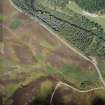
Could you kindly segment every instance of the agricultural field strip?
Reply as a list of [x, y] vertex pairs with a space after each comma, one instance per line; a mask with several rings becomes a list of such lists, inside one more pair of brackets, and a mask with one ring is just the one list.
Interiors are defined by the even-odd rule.
[[[103, 78], [99, 68], [98, 68], [97, 64], [95, 64], [93, 60], [91, 61], [91, 59], [90, 59], [81, 53], [71, 46], [65, 41], [57, 35], [46, 26], [47, 25], [42, 24], [42, 22], [38, 21], [38, 18], [37, 20], [39, 23], [41, 25], [47, 29], [48, 31], [52, 33], [52, 35], [53, 35], [63, 43], [69, 48], [79, 55], [86, 60], [89, 61], [94, 65], [98, 74], [100, 79], [104, 86], [103, 89], [105, 89], [105, 82]], [[28, 15], [32, 20], [34, 18], [30, 15], [24, 12], [16, 6], [13, 4], [11, 0], [9, 0], [12, 6], [20, 12], [26, 14], [24, 15]], [[62, 82], [64, 86], [64, 84], [67, 86], [72, 87], [72, 89], [76, 90], [80, 90], [78, 91], [81, 92], [81, 90], [75, 88], [67, 84]], [[88, 92], [94, 90], [101, 89], [99, 88], [94, 88], [92, 89], [86, 90], [83, 92]], [[87, 31], [88, 31], [88, 30], [87, 29]], [[60, 82], [60, 84], [61, 84], [61, 83]]]
[[55, 94], [55, 93], [59, 87], [63, 86], [67, 86], [69, 88], [73, 89], [75, 91], [82, 93], [86, 93], [97, 90], [105, 90], [105, 87], [93, 88], [94, 89], [84, 90], [80, 90], [76, 88], [72, 87], [74, 86], [68, 85], [68, 84], [61, 81], [62, 82], [58, 82], [55, 87], [55, 88], [51, 96], [50, 103], [50, 105], [52, 105], [53, 98]]

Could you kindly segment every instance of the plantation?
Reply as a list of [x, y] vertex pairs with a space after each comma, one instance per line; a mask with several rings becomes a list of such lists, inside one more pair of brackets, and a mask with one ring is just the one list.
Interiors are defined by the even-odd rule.
[[98, 24], [91, 21], [84, 16], [81, 15], [77, 13], [73, 13], [75, 12], [71, 10], [69, 10], [70, 15], [69, 16], [61, 12], [58, 12], [54, 6], [55, 9], [48, 8], [45, 4], [46, 1], [47, 3], [47, 0], [42, 1], [36, 0], [31, 0], [30, 2], [26, 0], [20, 0], [22, 1], [16, 0], [12, 0], [14, 4], [18, 6], [21, 9], [26, 12], [30, 15], [37, 18], [38, 19], [50, 28], [70, 44], [86, 54], [91, 55], [91, 54], [100, 56], [104, 56], [105, 54], [105, 34], [102, 27]]
[[90, 12], [95, 13], [101, 13], [101, 14], [105, 13], [105, 1], [103, 0], [74, 0], [80, 7]]

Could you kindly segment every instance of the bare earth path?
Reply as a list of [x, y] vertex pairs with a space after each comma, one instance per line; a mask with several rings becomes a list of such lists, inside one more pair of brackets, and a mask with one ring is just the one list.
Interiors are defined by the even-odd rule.
[[[63, 43], [69, 48], [79, 55], [80, 56], [86, 60], [90, 61], [94, 66], [96, 69], [100, 79], [103, 84], [104, 88], [105, 86], [105, 82], [103, 78], [99, 68], [98, 67], [95, 59], [91, 59], [87, 57], [80, 52], [76, 50], [76, 49], [71, 46], [69, 46], [71, 45], [67, 43], [67, 42], [60, 38], [60, 37], [50, 30], [49, 29], [48, 27], [44, 25], [40, 22], [39, 23], [39, 24], [46, 28], [48, 31], [52, 33], [52, 35], [53, 35], [59, 40]], [[12, 6], [20, 12], [22, 12], [25, 13], [24, 12], [13, 4], [11, 0], [9, 0]], [[33, 19], [33, 17], [31, 16], [29, 17]], [[27, 13], [24, 14], [28, 15]], [[81, 92], [80, 90], [79, 92]], [[64, 86], [64, 83], [63, 84]], [[77, 90], [78, 90], [78, 89], [77, 88]], [[94, 89], [93, 88], [93, 90], [94, 90]], [[88, 91], [89, 91], [89, 90], [88, 89]]]
[[[102, 81], [103, 87], [95, 88], [83, 91], [84, 90], [80, 90], [76, 88], [74, 88], [74, 87], [62, 82], [58, 82], [56, 85], [51, 97], [50, 104], [51, 105], [52, 105], [52, 101], [55, 93], [57, 89], [61, 86], [66, 86], [74, 90], [75, 91], [84, 93], [82, 92], [89, 92], [95, 90], [105, 89], [105, 82], [103, 78], [99, 68], [98, 68], [96, 59], [92, 58], [89, 58], [84, 55], [71, 46], [62, 39], [57, 35], [55, 33], [48, 29], [48, 27], [44, 25], [40, 22], [39, 23], [39, 24], [46, 28], [46, 29], [52, 33], [52, 35], [53, 35], [63, 43], [69, 48], [79, 55], [80, 56], [86, 60], [87, 60], [93, 64], [96, 69], [97, 72], [99, 76], [101, 83]], [[11, 0], [10, 1], [11, 5], [17, 9], [18, 11], [23, 12], [22, 10], [21, 10], [12, 3]], [[25, 13], [26, 14], [28, 15], [29, 14]], [[31, 17], [32, 19], [34, 18], [32, 17]]]
[[82, 91], [84, 90], [80, 90], [76, 88], [74, 88], [74, 87], [67, 84], [68, 83], [58, 82], [56, 85], [54, 90], [51, 96], [50, 103], [50, 105], [52, 105], [52, 103], [55, 93], [59, 87], [64, 86], [66, 86], [74, 90], [75, 91], [82, 93], [86, 93], [96, 90], [105, 90], [105, 87], [94, 88], [92, 89], [86, 90]]
[[[76, 50], [76, 49], [71, 46], [69, 45], [71, 44], [65, 43], [67, 42], [62, 39], [57, 35], [53, 32], [46, 26], [39, 21], [39, 24], [46, 28], [49, 32], [51, 32], [53, 36], [54, 36], [63, 43], [69, 48], [79, 55], [80, 56], [86, 60], [92, 63], [96, 69], [97, 72], [99, 76], [101, 83], [102, 81], [103, 87], [94, 88], [87, 90], [80, 90], [76, 88], [74, 88], [74, 87], [67, 84], [68, 83], [59, 82], [57, 83], [51, 97], [50, 104], [51, 105], [52, 103], [53, 98], [56, 91], [60, 86], [66, 86], [74, 90], [75, 91], [83, 93], [84, 92], [90, 92], [90, 91], [103, 89], [104, 91], [105, 87], [105, 82], [103, 78], [99, 68], [98, 68], [96, 59], [95, 59], [92, 57], [90, 58], [84, 55], [80, 52]], [[12, 6], [19, 11], [24, 13], [22, 10], [21, 10], [13, 4], [11, 0], [9, 0]], [[32, 18], [34, 17], [30, 16], [31, 19], [34, 19]], [[26, 13], [25, 13], [27, 15], [30, 15]]]

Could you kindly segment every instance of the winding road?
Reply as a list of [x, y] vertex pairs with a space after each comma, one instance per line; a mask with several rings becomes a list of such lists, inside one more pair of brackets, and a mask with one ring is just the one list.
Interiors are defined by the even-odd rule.
[[[100, 71], [100, 70], [97, 65], [97, 61], [96, 60], [92, 58], [92, 59], [86, 56], [80, 52], [76, 50], [76, 49], [71, 46], [70, 47], [70, 43], [69, 45], [66, 41], [63, 41], [65, 40], [61, 38], [47, 27], [46, 25], [42, 24], [43, 23], [39, 21], [39, 24], [46, 28], [51, 34], [52, 32], [53, 37], [54, 36], [64, 44], [73, 51], [86, 60], [92, 63], [96, 69], [100, 79], [103, 84], [104, 88], [105, 86], [105, 82]], [[9, 0], [12, 6], [20, 12], [22, 12], [26, 15], [30, 16], [31, 19], [33, 19], [33, 17], [29, 15], [20, 9], [15, 5], [13, 3], [11, 0]]]
[[[83, 93], [84, 92], [89, 92], [94, 90], [98, 90], [102, 89], [105, 90], [105, 80], [104, 80], [100, 70], [98, 66], [96, 65], [98, 65], [96, 59], [92, 57], [88, 57], [83, 54], [82, 53], [78, 51], [65, 41], [63, 41], [65, 40], [61, 38], [47, 27], [46, 25], [42, 24], [43, 23], [39, 21], [39, 24], [46, 28], [51, 34], [52, 32], [53, 37], [54, 36], [69, 48], [77, 54], [86, 60], [92, 63], [96, 69], [97, 72], [99, 76], [99, 78], [103, 85], [103, 87], [100, 87], [87, 90], [80, 90], [76, 88], [74, 88], [74, 87], [67, 84], [68, 83], [63, 83], [62, 81], [57, 83], [51, 97], [50, 104], [51, 105], [52, 105], [52, 101], [55, 93], [57, 89], [61, 86], [66, 86], [74, 90], [75, 91]], [[11, 0], [9, 0], [12, 6], [20, 12], [22, 12], [26, 14], [24, 15], [28, 15], [29, 17], [29, 14], [28, 14], [24, 12], [13, 4]], [[34, 17], [30, 16], [31, 19], [34, 19], [32, 18]]]

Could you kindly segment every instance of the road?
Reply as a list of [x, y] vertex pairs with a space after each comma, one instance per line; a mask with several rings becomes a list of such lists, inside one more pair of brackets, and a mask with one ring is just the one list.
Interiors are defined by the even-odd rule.
[[100, 70], [98, 66], [96, 65], [98, 65], [96, 59], [93, 57], [91, 57], [92, 61], [91, 61], [94, 66], [96, 69], [100, 79], [104, 86], [105, 88], [105, 80], [104, 80]]
[[[54, 36], [59, 40], [65, 45], [73, 51], [86, 60], [91, 62], [94, 66], [96, 69], [101, 81], [105, 87], [105, 82], [99, 69], [95, 60], [91, 59], [90, 59], [80, 52], [71, 46], [70, 47], [70, 43], [69, 45], [66, 41], [63, 41], [65, 40], [61, 38], [50, 29], [46, 26], [47, 25], [41, 24], [43, 23], [39, 21], [39, 24], [46, 28], [51, 34], [52, 32], [53, 37]], [[26, 14], [24, 15], [26, 15], [30, 16], [26, 13], [24, 12], [15, 5], [13, 4], [11, 0], [9, 0], [11, 4], [14, 8], [20, 12], [22, 12]], [[33, 19], [33, 18], [31, 15], [30, 18]]]
[[51, 34], [52, 32], [53, 37], [54, 36], [59, 40], [65, 45], [77, 54], [86, 60], [93, 64], [96, 69], [97, 72], [99, 76], [100, 80], [104, 86], [105, 88], [105, 82], [100, 71], [100, 70], [97, 65], [98, 65], [96, 60], [92, 58], [93, 59], [89, 59], [89, 57], [87, 57], [83, 54], [81, 53], [77, 50], [71, 46], [70, 47], [70, 43], [69, 45], [66, 41], [63, 41], [65, 40], [61, 38], [56, 34], [50, 30], [48, 29], [50, 28], [46, 28], [48, 27], [42, 24], [41, 25], [47, 29]]
[[[56, 85], [53, 93], [51, 97], [50, 104], [51, 105], [53, 97], [56, 91], [59, 87], [63, 85], [68, 87], [78, 92], [89, 92], [95, 90], [105, 89], [105, 82], [103, 78], [99, 68], [98, 68], [96, 60], [92, 58], [93, 59], [91, 59], [80, 52], [74, 48], [63, 39], [61, 38], [50, 29], [45, 25], [41, 22], [37, 20], [39, 23], [41, 25], [47, 29], [51, 34], [52, 32], [53, 37], [54, 36], [59, 40], [65, 45], [77, 54], [86, 60], [92, 63], [96, 69], [97, 72], [99, 76], [101, 83], [102, 81], [103, 87], [95, 88], [87, 90], [82, 91], [84, 90], [80, 90], [76, 88], [74, 88], [74, 87], [62, 82], [57, 83], [57, 85]], [[34, 19], [34, 17], [33, 17], [28, 14], [24, 12], [13, 4], [11, 0], [9, 0], [12, 6], [19, 11], [25, 13], [25, 15], [31, 16], [29, 17], [32, 19]]]
[[72, 86], [68, 85], [68, 84], [61, 81], [62, 82], [59, 82], [57, 83], [53, 92], [51, 96], [50, 103], [50, 105], [52, 105], [52, 103], [55, 93], [59, 87], [63, 86], [67, 86], [68, 88], [72, 89], [77, 92], [84, 93], [86, 93], [97, 90], [105, 90], [105, 87], [93, 88], [94, 89], [84, 90], [80, 90], [76, 88], [75, 88]]

